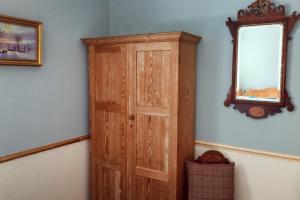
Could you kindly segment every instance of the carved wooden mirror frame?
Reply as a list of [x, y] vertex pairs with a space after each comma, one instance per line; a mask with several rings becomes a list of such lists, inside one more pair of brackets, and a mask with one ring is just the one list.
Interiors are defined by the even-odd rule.
[[[226, 100], [225, 99], [224, 105], [228, 108], [231, 104], [235, 104], [234, 109], [238, 110], [242, 113], [246, 113], [247, 116], [256, 119], [260, 119], [265, 118], [271, 115], [282, 112], [281, 108], [287, 107], [287, 110], [291, 112], [294, 110], [294, 105], [293, 105], [286, 89], [286, 77], [288, 42], [291, 38], [290, 35], [293, 28], [295, 24], [299, 19], [300, 15], [295, 12], [290, 16], [285, 16], [285, 6], [281, 5], [277, 6], [269, 0], [258, 0], [250, 5], [247, 9], [238, 11], [237, 17], [238, 21], [233, 21], [230, 17], [226, 23], [230, 31], [233, 38], [233, 55], [232, 78], [232, 84]], [[275, 24], [279, 23], [283, 24], [283, 35], [281, 69], [281, 85], [280, 102], [254, 101], [236, 99], [237, 66], [238, 38], [238, 33], [239, 27], [244, 26], [256, 25], [271, 24]]]

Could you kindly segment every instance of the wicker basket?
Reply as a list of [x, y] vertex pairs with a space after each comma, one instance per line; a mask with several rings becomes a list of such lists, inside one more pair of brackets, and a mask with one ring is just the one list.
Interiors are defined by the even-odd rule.
[[188, 200], [234, 200], [234, 169], [235, 163], [223, 164], [201, 164], [194, 162], [186, 161], [187, 172], [188, 178]]

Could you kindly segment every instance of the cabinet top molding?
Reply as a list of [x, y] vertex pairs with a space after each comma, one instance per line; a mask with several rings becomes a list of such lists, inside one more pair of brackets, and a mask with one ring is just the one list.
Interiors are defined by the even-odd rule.
[[145, 34], [129, 35], [113, 36], [103, 37], [89, 38], [85, 38], [81, 39], [86, 45], [103, 44], [107, 45], [108, 44], [113, 44], [130, 43], [151, 42], [156, 42], [165, 41], [163, 42], [170, 41], [183, 41], [193, 43], [197, 43], [200, 41], [201, 37], [185, 32], [165, 32], [161, 33], [151, 33]]

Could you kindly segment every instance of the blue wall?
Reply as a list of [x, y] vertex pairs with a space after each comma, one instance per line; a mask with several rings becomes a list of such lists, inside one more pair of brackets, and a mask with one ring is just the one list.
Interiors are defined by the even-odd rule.
[[[300, 113], [298, 109], [292, 113], [287, 113], [287, 111], [265, 120], [254, 120], [246, 117], [231, 108], [224, 108], [223, 103], [229, 88], [231, 80], [232, 50], [231, 37], [229, 31], [225, 25], [226, 18], [230, 16], [235, 18], [238, 10], [246, 7], [255, 0], [245, 0], [241, 1], [233, 0], [158, 0], [111, 0], [111, 33], [115, 35], [118, 34], [128, 34], [150, 32], [177, 31], [183, 30], [200, 35], [204, 38], [199, 45], [197, 76], [197, 139], [207, 141], [253, 148], [259, 149], [300, 155], [299, 140], [300, 142]], [[288, 88], [296, 106], [300, 106], [300, 56], [298, 55], [300, 51], [300, 28], [298, 24], [294, 32], [294, 39], [289, 49], [289, 57]], [[275, 1], [277, 2], [287, 4], [289, 13], [295, 10], [300, 12], [300, 2], [293, 0]]]
[[[110, 6], [108, 0], [0, 0], [1, 5], [0, 13], [20, 17], [42, 21], [44, 25], [44, 66], [40, 68], [4, 66], [0, 66], [0, 156], [57, 141], [82, 135], [88, 133], [87, 78], [87, 66], [86, 51], [79, 39], [83, 37], [104, 35], [111, 34], [126, 34], [183, 30], [200, 35], [204, 38], [199, 45], [197, 76], [197, 139], [220, 143], [300, 155], [300, 149], [298, 143], [300, 139], [300, 113], [298, 109], [292, 113], [285, 112], [264, 120], [253, 120], [246, 117], [231, 108], [224, 108], [223, 103], [230, 85], [232, 48], [231, 37], [225, 23], [228, 16], [235, 17], [238, 10], [248, 6], [253, 0], [238, 1], [234, 0], [190, 0], [186, 1], [178, 0], [110, 0]], [[293, 34], [294, 38], [289, 49], [289, 58], [288, 87], [296, 105], [300, 106], [300, 58], [297, 54], [300, 50], [300, 28], [298, 24]], [[288, 5], [288, 12], [296, 10], [300, 11], [300, 2], [292, 0], [280, 1]]]
[[0, 66], [0, 156], [10, 153], [74, 137], [83, 135], [88, 133], [87, 84], [87, 65], [86, 50], [79, 38], [89, 36], [107, 35], [109, 31], [109, 4], [108, 0], [0, 0], [0, 13], [8, 15], [42, 21], [44, 25], [44, 64], [41, 68], [5, 66]]

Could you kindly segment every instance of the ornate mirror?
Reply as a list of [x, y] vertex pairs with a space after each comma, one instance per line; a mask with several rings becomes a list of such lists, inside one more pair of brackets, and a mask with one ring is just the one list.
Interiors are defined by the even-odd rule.
[[234, 108], [250, 117], [257, 119], [261, 119], [282, 112], [282, 108], [287, 107], [287, 111], [293, 111], [294, 107], [286, 89], [286, 77], [288, 41], [291, 40], [290, 34], [295, 24], [300, 17], [295, 11], [291, 16], [285, 16], [285, 7], [282, 5], [277, 6], [268, 0], [257, 0], [245, 10], [239, 10], [236, 22], [229, 18], [226, 24], [229, 28], [233, 39], [233, 56], [232, 79], [232, 84], [227, 98], [224, 104], [227, 107], [234, 103]]

